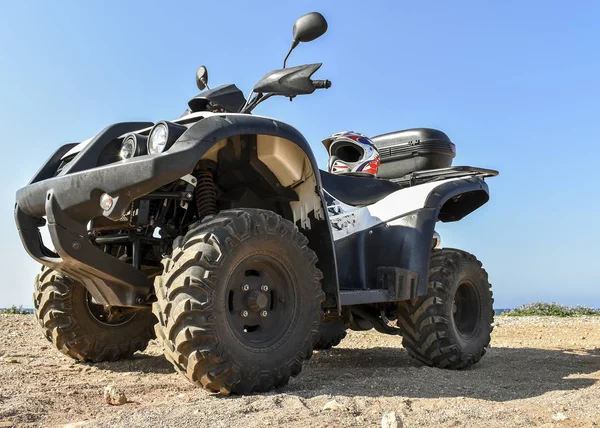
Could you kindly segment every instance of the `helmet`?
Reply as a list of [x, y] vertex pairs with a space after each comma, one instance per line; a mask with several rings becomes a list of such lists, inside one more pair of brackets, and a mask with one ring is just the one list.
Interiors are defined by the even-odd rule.
[[359, 133], [352, 131], [345, 131], [334, 134], [323, 140], [323, 143], [328, 150], [329, 156], [328, 171], [335, 174], [346, 174], [376, 177], [380, 163], [380, 156], [378, 151], [373, 142], [365, 136]]

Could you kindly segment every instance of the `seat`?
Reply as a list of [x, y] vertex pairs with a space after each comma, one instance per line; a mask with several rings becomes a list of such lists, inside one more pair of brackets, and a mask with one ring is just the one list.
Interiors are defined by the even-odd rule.
[[323, 187], [329, 194], [338, 200], [348, 205], [355, 206], [361, 206], [370, 205], [382, 199], [392, 193], [402, 188], [399, 185], [390, 181], [374, 178], [332, 174], [326, 171], [320, 170], [321, 179]]

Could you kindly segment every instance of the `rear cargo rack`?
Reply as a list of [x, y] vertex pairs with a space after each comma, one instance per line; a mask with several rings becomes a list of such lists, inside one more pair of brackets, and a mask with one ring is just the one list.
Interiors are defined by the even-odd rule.
[[414, 172], [403, 177], [395, 179], [388, 179], [391, 181], [398, 184], [403, 187], [409, 187], [420, 184], [448, 179], [451, 178], [457, 178], [469, 176], [478, 176], [483, 178], [492, 177], [499, 175], [498, 171], [489, 169], [467, 166], [458, 166], [454, 167]]

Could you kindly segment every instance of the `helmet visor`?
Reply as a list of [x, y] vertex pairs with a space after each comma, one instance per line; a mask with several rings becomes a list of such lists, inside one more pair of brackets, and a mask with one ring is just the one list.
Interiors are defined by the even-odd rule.
[[337, 142], [334, 142], [330, 148], [330, 155], [345, 162], [349, 162], [352, 163], [360, 161], [364, 155], [364, 149], [360, 146], [352, 142], [341, 141]]

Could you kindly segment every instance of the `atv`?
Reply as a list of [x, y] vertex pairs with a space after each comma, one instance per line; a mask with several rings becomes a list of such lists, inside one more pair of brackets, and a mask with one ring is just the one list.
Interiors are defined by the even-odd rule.
[[[281, 69], [266, 74], [254, 87], [248, 100], [234, 84], [208, 89], [208, 70], [201, 66], [195, 78], [201, 93], [192, 99], [183, 115], [173, 121], [115, 123], [85, 142], [62, 145], [16, 195], [15, 220], [25, 250], [44, 267], [35, 280], [34, 313], [46, 337], [63, 353], [79, 361], [112, 361], [132, 356], [156, 336], [168, 360], [192, 382], [213, 392], [245, 394], [267, 391], [287, 384], [316, 349], [337, 345], [350, 328], [401, 336], [409, 355], [430, 366], [462, 370], [479, 361], [489, 345], [493, 319], [492, 296], [486, 272], [475, 256], [456, 249], [441, 249], [435, 223], [458, 221], [489, 201], [486, 179], [498, 172], [479, 168], [450, 166], [455, 148], [443, 132], [424, 128], [400, 131], [372, 138], [382, 156], [381, 178], [336, 175], [320, 170], [308, 142], [296, 128], [275, 119], [251, 114], [255, 107], [274, 95], [292, 98], [332, 86], [328, 80], [311, 80], [321, 63], [286, 68], [287, 57], [298, 44], [319, 38], [328, 28], [323, 16], [313, 11], [295, 21], [293, 43]], [[47, 228], [52, 244], [43, 241], [42, 228]]]

